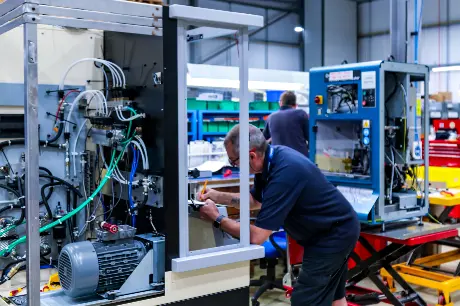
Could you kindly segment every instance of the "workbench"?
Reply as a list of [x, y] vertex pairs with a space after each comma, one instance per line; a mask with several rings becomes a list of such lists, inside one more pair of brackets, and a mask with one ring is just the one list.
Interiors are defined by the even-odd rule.
[[[387, 224], [385, 232], [382, 232], [380, 227], [372, 228], [363, 228], [359, 240], [360, 244], [370, 253], [370, 257], [366, 259], [362, 259], [355, 253], [351, 253], [351, 258], [357, 265], [348, 272], [348, 281], [347, 288], [349, 305], [376, 304], [380, 302], [385, 302], [399, 306], [407, 305], [413, 303], [416, 305], [427, 305], [419, 295], [409, 284], [394, 268], [391, 263], [411, 253], [425, 244], [434, 242], [443, 239], [454, 237], [458, 235], [457, 225], [442, 225], [430, 223], [414, 221], [409, 223], [401, 224], [400, 222], [393, 224]], [[361, 288], [355, 286], [365, 278], [369, 278], [381, 292], [375, 292]], [[376, 250], [368, 240], [380, 240], [385, 242], [387, 246], [380, 250]], [[389, 276], [387, 279], [381, 279], [378, 275], [381, 269], [385, 269]], [[396, 292], [395, 282], [398, 283], [403, 290], [400, 292]]]
[[447, 222], [450, 214], [454, 208], [460, 205], [460, 190], [456, 189], [449, 190], [430, 193], [429, 200], [429, 204], [432, 205], [439, 206], [443, 208], [442, 212], [438, 215], [436, 219], [443, 224]]
[[[196, 194], [204, 185], [207, 180], [207, 187], [217, 189], [239, 187], [239, 182], [240, 178], [239, 173], [234, 173], [226, 177], [223, 175], [214, 175], [209, 178], [203, 178], [189, 179], [190, 191], [192, 195]], [[254, 179], [254, 175], [250, 175], [250, 183], [253, 184]]]
[[[195, 195], [203, 188], [206, 181], [207, 181], [207, 187], [215, 189], [221, 191], [226, 192], [230, 192], [239, 193], [239, 173], [234, 173], [229, 176], [224, 177], [223, 175], [214, 175], [210, 178], [205, 178], [189, 179], [189, 193], [190, 198], [195, 198]], [[237, 219], [239, 218], [239, 210], [228, 206], [228, 214], [230, 218]], [[250, 211], [250, 217], [255, 217], [258, 213], [255, 211]], [[254, 181], [254, 175], [250, 175], [250, 184], [252, 185]]]

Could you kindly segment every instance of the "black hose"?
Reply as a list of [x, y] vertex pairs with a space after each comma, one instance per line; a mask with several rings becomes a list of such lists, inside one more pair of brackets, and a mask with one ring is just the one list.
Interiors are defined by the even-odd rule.
[[[73, 224], [75, 224], [76, 217], [75, 216], [70, 219], [67, 220], [68, 229], [72, 244], [74, 241], [72, 233]], [[71, 212], [72, 208], [71, 201], [71, 191], [68, 187], [67, 192], [67, 212]], [[74, 195], [74, 199], [76, 199], [77, 198], [75, 194]]]
[[20, 204], [15, 204], [11, 205], [8, 205], [4, 206], [1, 208], [0, 209], [0, 214], [1, 214], [6, 211], [12, 209], [23, 209], [23, 206]]
[[[20, 139], [16, 139], [5, 141], [0, 142], [0, 151], [9, 146], [18, 145], [23, 145], [25, 144], [25, 140], [22, 138]], [[39, 143], [40, 146], [46, 146], [56, 148], [62, 148], [62, 145], [50, 143], [47, 141], [40, 140]]]
[[[80, 191], [71, 184], [64, 180], [60, 178], [53, 176], [47, 175], [43, 175], [43, 174], [39, 176], [42, 178], [54, 179], [57, 182], [62, 183], [57, 185], [64, 185], [69, 188], [81, 198], [83, 196]], [[55, 186], [57, 186], [56, 184]]]
[[[46, 197], [45, 192], [46, 188], [54, 186], [66, 186], [70, 190], [74, 192], [74, 194], [78, 195], [79, 197], [83, 197], [83, 195], [74, 187], [72, 185], [61, 179], [56, 177], [52, 177], [52, 178], [54, 178], [57, 182], [50, 183], [44, 184], [41, 188], [41, 193], [43, 204], [45, 207], [50, 218], [54, 217], [53, 216], [52, 212], [49, 205], [48, 200]], [[44, 175], [39, 176], [42, 177], [51, 178], [51, 177], [51, 176]]]
[[[77, 208], [77, 204], [78, 200], [77, 196], [74, 193], [73, 198], [73, 203], [72, 210], [75, 210]], [[76, 216], [75, 214], [72, 218], [72, 221], [75, 226], [76, 226], [77, 223], [75, 222], [77, 222], [76, 217]]]
[[[14, 225], [18, 226], [19, 225], [24, 221], [25, 217], [25, 211], [24, 204], [23, 200], [19, 200], [21, 204], [16, 204], [12, 206], [14, 207], [8, 206], [4, 206], [4, 207], [0, 209], [0, 214], [7, 210], [14, 208], [17, 209], [21, 209], [21, 214], [19, 219], [14, 222]], [[21, 193], [16, 190], [8, 186], [0, 184], [0, 189], [4, 189], [14, 194], [18, 199], [21, 198]]]
[[[39, 167], [39, 171], [40, 170], [47, 173], [49, 176], [53, 176], [52, 172], [48, 169], [44, 167]], [[51, 187], [48, 190], [48, 194], [47, 194], [46, 198], [48, 201], [51, 197], [53, 193], [54, 189], [55, 188]], [[52, 183], [54, 182], [54, 178], [50, 178], [50, 182]]]
[[67, 212], [69, 212], [71, 211], [71, 191], [68, 187], [66, 193], [66, 198], [67, 208], [66, 206]]
[[53, 176], [52, 172], [48, 169], [42, 166], [41, 167], [40, 165], [39, 170], [41, 170], [47, 173], [48, 175]]
[[26, 258], [22, 258], [11, 262], [7, 265], [5, 267], [2, 272], [2, 274], [0, 280], [0, 285], [5, 283], [5, 282], [9, 280], [9, 278], [7, 278], [7, 274], [10, 269], [15, 265], [19, 263], [23, 262], [27, 259]]
[[144, 193], [143, 201], [142, 202], [140, 206], [141, 208], [145, 206], [148, 200], [148, 193]]
[[16, 190], [8, 186], [1, 184], [0, 183], [0, 188], [3, 189], [7, 190], [7, 191], [12, 193], [18, 198], [22, 197], [21, 196], [20, 193]]
[[48, 140], [48, 144], [51, 144], [57, 141], [60, 137], [61, 136], [64, 129], [64, 122], [61, 121], [59, 124], [59, 127], [57, 132], [55, 136], [49, 139]]
[[12, 235], [8, 236], [0, 237], [0, 241], [9, 241], [18, 239], [20, 237], [17, 235]]
[[48, 215], [48, 218], [52, 219], [53, 217], [53, 216], [52, 212], [48, 203], [48, 199], [46, 199], [45, 190], [46, 188], [51, 186], [60, 185], [59, 183], [46, 183], [48, 184], [43, 185], [41, 189], [41, 193], [43, 205], [45, 205], [46, 210]]
[[[49, 200], [51, 197], [54, 191], [54, 189], [55, 188], [51, 187], [47, 189], [46, 200]], [[51, 171], [44, 167], [39, 167], [39, 169], [45, 172], [51, 176], [52, 176]], [[20, 185], [22, 189], [22, 184], [24, 180], [25, 179], [23, 179], [25, 175], [24, 173], [20, 179], [21, 183]], [[54, 183], [54, 178], [49, 178], [51, 183]], [[39, 203], [40, 206], [44, 204], [42, 199]], [[19, 188], [19, 185], [18, 186]]]

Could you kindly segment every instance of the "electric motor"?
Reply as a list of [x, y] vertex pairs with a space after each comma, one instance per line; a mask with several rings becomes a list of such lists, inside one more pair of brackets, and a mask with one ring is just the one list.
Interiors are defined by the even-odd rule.
[[88, 241], [78, 242], [69, 244], [64, 247], [59, 257], [58, 272], [62, 288], [67, 296], [74, 298], [78, 298], [106, 292], [112, 290], [118, 290], [139, 264], [146, 254], [146, 249], [143, 243], [139, 241], [131, 239], [123, 239], [123, 240], [104, 242], [96, 242], [92, 243]]

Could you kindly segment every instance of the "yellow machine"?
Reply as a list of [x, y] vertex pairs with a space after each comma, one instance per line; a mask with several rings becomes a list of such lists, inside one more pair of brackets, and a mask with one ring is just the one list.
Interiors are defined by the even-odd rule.
[[[460, 168], [450, 167], [439, 167], [429, 166], [429, 177], [430, 183], [437, 185], [439, 184], [438, 188], [453, 188], [460, 187]], [[418, 166], [417, 169], [417, 177], [424, 180], [424, 166]]]
[[[396, 264], [393, 267], [408, 283], [436, 290], [438, 294], [438, 302], [437, 306], [454, 306], [451, 296], [452, 293], [460, 290], [460, 264], [454, 273], [450, 273], [439, 268], [441, 265], [460, 260], [460, 248], [451, 251], [446, 252], [408, 261], [407, 263]], [[436, 205], [444, 207], [446, 211], [441, 214], [439, 219], [444, 222], [451, 208], [460, 205], [460, 192], [457, 190], [451, 190], [449, 191], [443, 191], [431, 194], [429, 200], [431, 205]], [[394, 286], [394, 280], [390, 274], [383, 268], [380, 273], [384, 281], [391, 290], [397, 290]], [[455, 239], [453, 243], [458, 242]]]

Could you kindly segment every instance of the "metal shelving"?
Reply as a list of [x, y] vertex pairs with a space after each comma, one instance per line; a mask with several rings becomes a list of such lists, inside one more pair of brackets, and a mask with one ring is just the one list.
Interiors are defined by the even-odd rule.
[[189, 141], [194, 141], [198, 139], [198, 128], [197, 115], [197, 111], [193, 110], [189, 110], [188, 112], [187, 110], [187, 119], [190, 124], [190, 128], [188, 131], [188, 135]]
[[[212, 110], [207, 110], [205, 111], [197, 111], [198, 115], [197, 122], [198, 131], [197, 136], [199, 140], [211, 140], [216, 137], [224, 137], [227, 133], [227, 131], [205, 131], [204, 124], [207, 121], [211, 122], [220, 121], [225, 121], [224, 118], [235, 118], [235, 121], [237, 121], [239, 117], [239, 111]], [[273, 110], [265, 110], [261, 111], [249, 111], [249, 118], [257, 118], [264, 121], [267, 116], [274, 112]]]

